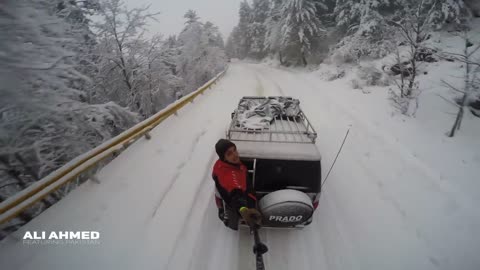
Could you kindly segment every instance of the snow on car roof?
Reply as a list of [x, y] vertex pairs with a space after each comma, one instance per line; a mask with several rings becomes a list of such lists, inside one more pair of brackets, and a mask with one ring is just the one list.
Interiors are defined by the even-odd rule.
[[315, 144], [311, 143], [290, 143], [272, 142], [250, 141], [237, 141], [233, 140], [241, 158], [257, 158], [272, 159], [295, 160], [310, 160], [315, 161], [321, 159], [321, 156]]

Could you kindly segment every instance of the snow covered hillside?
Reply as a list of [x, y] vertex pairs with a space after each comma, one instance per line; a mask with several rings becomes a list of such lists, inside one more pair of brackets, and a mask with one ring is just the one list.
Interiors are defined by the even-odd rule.
[[[480, 268], [480, 235], [479, 186], [480, 161], [479, 120], [467, 115], [461, 131], [455, 138], [449, 138], [444, 135], [454, 118], [447, 114], [451, 107], [433, 93], [424, 93], [416, 118], [407, 118], [393, 111], [388, 102], [386, 88], [374, 87], [367, 93], [352, 89], [349, 76], [333, 81], [322, 80], [322, 70], [313, 73], [278, 69], [259, 64], [233, 62], [226, 76], [212, 89], [152, 131], [152, 140], [139, 140], [100, 172], [98, 176], [100, 183], [87, 182], [25, 226], [0, 242], [0, 269], [214, 269], [255, 269], [252, 251], [253, 240], [247, 231], [232, 232], [218, 220], [213, 197], [214, 184], [210, 174], [216, 158], [214, 147], [216, 140], [224, 135], [233, 110], [242, 96], [255, 95], [288, 95], [300, 99], [302, 108], [318, 132], [317, 146], [323, 156], [324, 174], [332, 162], [346, 131], [350, 128], [350, 136], [328, 181], [312, 224], [302, 230], [261, 230], [261, 238], [271, 249], [265, 256], [266, 269], [362, 269], [369, 270], [399, 269], [457, 269], [474, 270]], [[95, 230], [101, 233], [99, 245], [26, 245], [22, 243], [23, 234], [27, 231]], [[434, 81], [438, 79], [432, 75], [420, 79]]]

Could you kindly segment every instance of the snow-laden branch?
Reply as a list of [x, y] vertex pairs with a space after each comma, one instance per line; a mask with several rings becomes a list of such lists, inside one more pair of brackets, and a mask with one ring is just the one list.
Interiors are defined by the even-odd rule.
[[39, 65], [31, 65], [21, 64], [11, 63], [7, 62], [6, 64], [16, 68], [24, 69], [37, 70], [47, 70], [54, 69], [60, 62], [66, 58], [70, 57], [74, 57], [74, 55], [72, 54], [70, 55], [64, 55], [57, 58], [54, 62], [50, 63], [46, 63]]

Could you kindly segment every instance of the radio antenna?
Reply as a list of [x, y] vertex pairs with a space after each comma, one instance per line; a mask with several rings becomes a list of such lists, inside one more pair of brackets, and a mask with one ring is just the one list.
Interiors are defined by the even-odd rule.
[[333, 163], [328, 172], [326, 177], [321, 185], [321, 188], [323, 192], [323, 188], [334, 166], [340, 154], [347, 139], [349, 134], [350, 129], [348, 129], [344, 139], [340, 148], [335, 158]]

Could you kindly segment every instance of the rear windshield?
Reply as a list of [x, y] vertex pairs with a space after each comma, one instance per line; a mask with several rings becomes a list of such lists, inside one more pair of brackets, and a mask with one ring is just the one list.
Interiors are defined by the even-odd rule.
[[319, 161], [309, 161], [287, 160], [279, 160], [257, 159], [256, 167], [255, 186], [255, 190], [260, 191], [266, 191], [268, 192], [288, 188], [289, 186], [302, 187], [307, 188], [306, 192], [320, 192], [321, 170], [321, 166]]

